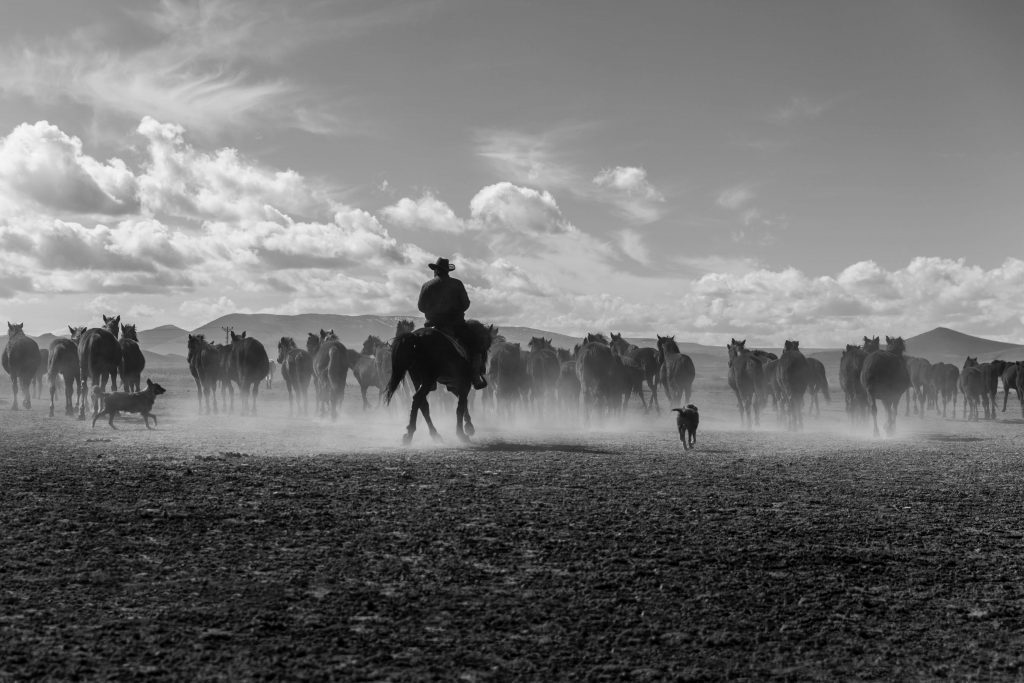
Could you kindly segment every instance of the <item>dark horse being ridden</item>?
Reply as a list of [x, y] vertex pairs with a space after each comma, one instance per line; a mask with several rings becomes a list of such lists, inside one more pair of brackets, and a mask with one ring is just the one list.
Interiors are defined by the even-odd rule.
[[111, 391], [117, 391], [117, 374], [120, 368], [122, 353], [117, 338], [121, 316], [109, 317], [103, 315], [104, 326], [100, 328], [89, 328], [82, 336], [78, 345], [78, 351], [80, 368], [81, 394], [79, 420], [85, 420], [86, 396], [92, 396], [94, 414], [100, 410], [98, 393], [90, 391], [87, 395], [85, 390], [87, 383], [92, 387], [98, 386], [105, 393], [107, 380], [111, 381]]
[[79, 392], [77, 397], [78, 401], [82, 400], [80, 388], [80, 367], [78, 355], [78, 344], [81, 337], [86, 331], [85, 327], [68, 327], [71, 334], [71, 339], [55, 339], [50, 343], [48, 361], [47, 372], [50, 395], [50, 416], [54, 416], [54, 405], [57, 388], [56, 378], [59, 373], [62, 377], [65, 385], [66, 415], [74, 415], [74, 408], [72, 404], [72, 395], [76, 388]]
[[122, 354], [122, 358], [119, 370], [124, 391], [137, 392], [141, 391], [141, 374], [145, 367], [145, 358], [140, 347], [135, 324], [129, 325], [122, 324], [119, 342]]
[[904, 356], [905, 345], [902, 337], [891, 338], [886, 336], [887, 346], [885, 350], [878, 350], [868, 354], [864, 361], [861, 373], [861, 383], [865, 390], [873, 422], [875, 436], [879, 435], [876, 400], [881, 400], [886, 410], [887, 416], [885, 430], [890, 435], [894, 429], [900, 400], [903, 394], [910, 386], [910, 378]]
[[228, 378], [238, 384], [242, 398], [241, 415], [249, 414], [249, 398], [251, 393], [252, 402], [251, 414], [256, 415], [256, 401], [260, 386], [269, 371], [269, 358], [262, 343], [254, 338], [247, 338], [245, 330], [240, 334], [236, 334], [231, 330], [230, 335], [231, 342], [228, 368], [229, 372]]
[[738, 341], [733, 338], [727, 346], [729, 357], [729, 366], [728, 383], [737, 398], [742, 424], [751, 429], [755, 424], [759, 425], [759, 419], [761, 400], [757, 393], [765, 391], [764, 368], [762, 362], [749, 350], [745, 348], [746, 340]]
[[197, 386], [197, 396], [199, 403], [199, 412], [203, 411], [204, 397], [207, 415], [211, 412], [210, 398], [212, 393], [213, 401], [212, 410], [215, 415], [218, 411], [217, 402], [217, 385], [224, 380], [225, 368], [222, 350], [215, 345], [206, 341], [203, 334], [190, 335], [187, 342], [187, 360], [190, 372]]
[[13, 393], [12, 410], [18, 410], [18, 388], [20, 382], [24, 395], [24, 407], [29, 410], [31, 406], [30, 388], [41, 361], [40, 351], [37, 343], [25, 335], [23, 329], [24, 323], [14, 325], [8, 322], [8, 341], [2, 353], [2, 367], [11, 376]]
[[289, 415], [294, 414], [293, 403], [301, 403], [301, 410], [303, 414], [308, 414], [308, 389], [313, 373], [313, 364], [312, 357], [308, 351], [298, 348], [293, 338], [289, 337], [282, 337], [278, 345], [278, 361], [281, 376], [285, 382], [289, 397]]
[[[408, 372], [415, 390], [413, 396], [409, 423], [402, 443], [409, 444], [416, 429], [417, 413], [421, 411], [433, 438], [439, 440], [439, 435], [431, 420], [427, 395], [437, 387], [438, 383], [442, 384], [457, 397], [456, 418], [456, 434], [461, 441], [468, 441], [475, 431], [468, 410], [468, 396], [474, 377], [474, 369], [469, 358], [454, 346], [447, 335], [434, 328], [425, 328], [399, 336], [394, 342], [392, 353], [392, 370], [385, 392], [385, 401], [389, 402]], [[491, 330], [478, 321], [468, 320], [466, 326], [474, 347], [486, 354], [491, 344]]]
[[329, 405], [332, 419], [337, 419], [337, 410], [343, 399], [349, 367], [347, 348], [341, 343], [333, 330], [327, 331], [321, 330], [319, 342], [316, 352], [313, 358], [313, 370], [317, 384], [318, 403], [322, 406]]

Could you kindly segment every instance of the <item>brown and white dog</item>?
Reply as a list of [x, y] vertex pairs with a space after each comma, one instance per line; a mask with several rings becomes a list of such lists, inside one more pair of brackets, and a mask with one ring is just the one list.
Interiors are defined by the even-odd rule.
[[689, 404], [682, 408], [673, 408], [672, 411], [677, 413], [676, 420], [680, 439], [683, 443], [684, 451], [694, 447], [696, 439], [696, 434], [699, 423], [699, 414], [698, 409], [694, 404]]
[[157, 395], [167, 393], [162, 386], [147, 379], [147, 388], [140, 392], [114, 392], [107, 394], [94, 387], [94, 391], [97, 395], [102, 406], [102, 410], [97, 409], [93, 417], [92, 426], [94, 427], [99, 416], [105, 414], [109, 416], [108, 422], [111, 428], [117, 429], [113, 423], [113, 417], [121, 412], [141, 413], [144, 418], [147, 429], [152, 429], [148, 423], [151, 417], [155, 426], [157, 422], [157, 417], [151, 413]]

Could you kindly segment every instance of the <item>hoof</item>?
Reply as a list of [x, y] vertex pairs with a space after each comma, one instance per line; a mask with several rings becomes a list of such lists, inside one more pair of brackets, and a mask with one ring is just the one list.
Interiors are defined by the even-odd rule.
[[443, 439], [439, 433], [435, 433], [431, 435], [431, 436], [434, 442], [439, 443], [444, 443]]
[[52, 406], [49, 410], [49, 416], [52, 417], [54, 416], [54, 410]]
[[475, 435], [475, 427], [470, 423], [465, 424], [465, 434], [470, 437]]
[[405, 434], [402, 439], [403, 446], [404, 445], [408, 445], [411, 443], [412, 439], [412, 434]]

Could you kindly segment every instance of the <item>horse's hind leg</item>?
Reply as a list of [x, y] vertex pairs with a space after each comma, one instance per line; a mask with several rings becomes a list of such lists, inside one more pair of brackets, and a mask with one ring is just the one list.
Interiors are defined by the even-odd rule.
[[406, 433], [403, 437], [403, 444], [408, 445], [411, 441], [416, 430], [417, 414], [420, 409], [421, 401], [425, 402], [425, 394], [421, 396], [418, 391], [413, 397], [411, 404], [409, 421]]

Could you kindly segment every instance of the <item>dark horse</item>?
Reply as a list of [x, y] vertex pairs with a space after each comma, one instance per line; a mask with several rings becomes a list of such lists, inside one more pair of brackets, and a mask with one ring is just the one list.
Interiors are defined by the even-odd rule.
[[796, 431], [803, 428], [803, 406], [804, 396], [811, 380], [811, 370], [806, 358], [800, 350], [798, 341], [785, 340], [783, 352], [777, 362], [776, 373], [783, 409], [787, 416], [788, 429]]
[[145, 358], [140, 347], [135, 325], [128, 325], [122, 324], [119, 342], [122, 354], [122, 358], [119, 370], [124, 390], [128, 392], [141, 392], [141, 374], [145, 367]]
[[765, 390], [764, 367], [761, 361], [756, 357], [752, 351], [745, 348], [746, 340], [738, 341], [733, 338], [727, 346], [729, 357], [729, 366], [728, 383], [737, 398], [742, 425], [750, 428], [759, 423], [759, 417], [761, 402], [758, 392]]
[[613, 352], [632, 361], [641, 370], [642, 382], [646, 382], [652, 397], [649, 403], [644, 399], [641, 387], [636, 388], [644, 406], [646, 413], [652, 405], [660, 414], [660, 406], [657, 395], [661, 357], [658, 348], [639, 347], [625, 340], [620, 334], [612, 333], [610, 342]]
[[[404, 319], [400, 319], [397, 323], [394, 337], [390, 342], [381, 344], [376, 347], [374, 351], [374, 355], [378, 373], [378, 377], [383, 381], [391, 376], [392, 368], [392, 345], [395, 339], [404, 334], [413, 332], [415, 325], [412, 320]], [[403, 396], [408, 396], [409, 390], [407, 383], [403, 381], [402, 386], [402, 390]]]
[[308, 351], [298, 348], [293, 338], [289, 337], [282, 337], [278, 345], [279, 354], [277, 361], [280, 367], [280, 374], [286, 385], [289, 397], [289, 414], [293, 415], [294, 411], [293, 403], [301, 403], [301, 410], [303, 414], [308, 414], [308, 389], [313, 373], [313, 364], [312, 357]]
[[487, 397], [493, 396], [495, 412], [510, 418], [514, 416], [517, 404], [521, 397], [521, 389], [526, 370], [520, 343], [507, 342], [502, 336], [496, 334], [488, 351], [488, 387], [485, 387], [483, 405], [488, 403]]
[[337, 410], [344, 397], [345, 386], [349, 369], [348, 349], [340, 342], [333, 330], [327, 331], [321, 330], [318, 347], [313, 359], [313, 371], [316, 378], [318, 401], [320, 405], [329, 405], [332, 419], [337, 419]]
[[526, 358], [526, 370], [530, 380], [530, 398], [539, 415], [552, 415], [556, 404], [555, 392], [560, 372], [560, 362], [550, 340], [542, 337], [532, 337], [529, 346], [530, 350]]
[[249, 398], [251, 393], [252, 401], [251, 415], [256, 415], [256, 402], [260, 386], [269, 371], [269, 358], [262, 343], [254, 338], [247, 338], [245, 330], [241, 334], [237, 334], [229, 332], [231, 340], [229, 362], [229, 379], [238, 384], [242, 398], [242, 404], [241, 415], [249, 413]]
[[[468, 410], [468, 394], [472, 387], [473, 369], [470, 360], [456, 348], [445, 334], [435, 328], [424, 328], [397, 337], [393, 344], [392, 357], [392, 370], [385, 392], [385, 401], [389, 402], [408, 372], [414, 388], [410, 418], [402, 443], [409, 444], [416, 429], [417, 413], [421, 411], [433, 438], [439, 440], [439, 435], [431, 420], [427, 395], [437, 387], [438, 383], [442, 384], [457, 397], [456, 418], [456, 434], [461, 441], [468, 441], [475, 431]], [[466, 322], [468, 334], [473, 338], [473, 346], [486, 354], [491, 344], [491, 330], [475, 319]]]
[[0, 357], [3, 369], [11, 376], [13, 393], [12, 410], [18, 410], [18, 388], [20, 382], [24, 395], [24, 408], [31, 409], [31, 384], [37, 372], [40, 362], [40, 351], [37, 343], [25, 335], [23, 329], [24, 323], [14, 325], [8, 322], [8, 341]]
[[202, 412], [205, 397], [205, 406], [207, 415], [211, 412], [210, 398], [212, 393], [213, 401], [212, 411], [215, 415], [218, 411], [217, 402], [217, 385], [224, 380], [225, 369], [222, 349], [217, 346], [206, 341], [203, 334], [190, 335], [187, 344], [187, 360], [190, 372], [197, 386], [197, 396], [199, 403], [199, 411]]
[[659, 357], [658, 383], [663, 386], [669, 405], [678, 407], [690, 404], [693, 383], [695, 378], [695, 367], [691, 358], [687, 354], [682, 354], [673, 336], [662, 337], [657, 335], [657, 350]]
[[941, 397], [942, 404], [941, 413], [943, 417], [947, 417], [947, 410], [951, 400], [954, 419], [955, 418], [958, 389], [959, 371], [954, 365], [942, 362], [932, 365], [931, 379], [936, 398], [936, 411], [939, 411], [938, 401]]
[[864, 362], [869, 353], [879, 350], [879, 337], [870, 338], [863, 336], [864, 346], [847, 345], [842, 355], [840, 362], [839, 383], [844, 393], [846, 410], [852, 424], [867, 416], [868, 409], [868, 397], [860, 378]]
[[984, 400], [986, 404], [985, 406], [986, 418], [988, 413], [987, 396], [985, 389], [985, 380], [982, 367], [978, 362], [977, 357], [967, 357], [958, 378], [958, 386], [964, 397], [963, 414], [965, 419], [976, 421], [979, 419], [979, 403]]
[[54, 339], [49, 346], [47, 372], [50, 397], [50, 405], [49, 416], [54, 416], [54, 405], [57, 388], [56, 378], [59, 373], [64, 380], [66, 405], [65, 410], [66, 415], [74, 415], [74, 408], [72, 404], [72, 395], [76, 388], [80, 389], [77, 398], [81, 402], [80, 381], [80, 367], [78, 355], [78, 344], [81, 337], [86, 331], [85, 327], [68, 327], [71, 334], [71, 339]]
[[827, 402], [831, 401], [826, 370], [824, 365], [819, 359], [808, 357], [807, 360], [810, 370], [810, 380], [808, 386], [808, 392], [810, 396], [808, 408], [808, 416], [814, 409], [816, 417], [820, 415], [820, 408], [818, 394], [821, 393]]
[[372, 407], [366, 396], [369, 388], [374, 387], [378, 389], [378, 405], [380, 404], [383, 396], [381, 379], [377, 369], [376, 359], [373, 354], [377, 345], [384, 343], [378, 338], [371, 334], [364, 342], [362, 352], [347, 348], [347, 358], [349, 366], [360, 388], [363, 410], [367, 409]]
[[576, 361], [576, 370], [580, 386], [584, 422], [589, 423], [591, 411], [608, 408], [608, 390], [616, 363], [608, 341], [600, 334], [588, 334], [578, 349]]
[[868, 354], [864, 361], [861, 373], [861, 383], [864, 387], [873, 421], [874, 435], [879, 436], [877, 421], [877, 400], [881, 400], [886, 410], [885, 432], [891, 435], [894, 429], [900, 400], [903, 394], [910, 386], [910, 378], [904, 357], [905, 345], [902, 337], [891, 338], [886, 336], [886, 350], [877, 350]]
[[109, 378], [112, 392], [117, 390], [117, 374], [120, 368], [122, 355], [117, 336], [119, 330], [120, 316], [110, 317], [103, 315], [104, 325], [100, 328], [89, 328], [82, 336], [78, 345], [78, 350], [80, 369], [81, 394], [79, 420], [85, 420], [86, 396], [91, 396], [93, 401], [93, 414], [100, 409], [98, 392], [85, 391], [87, 383], [92, 387], [99, 386], [102, 392], [106, 392], [106, 383]]

